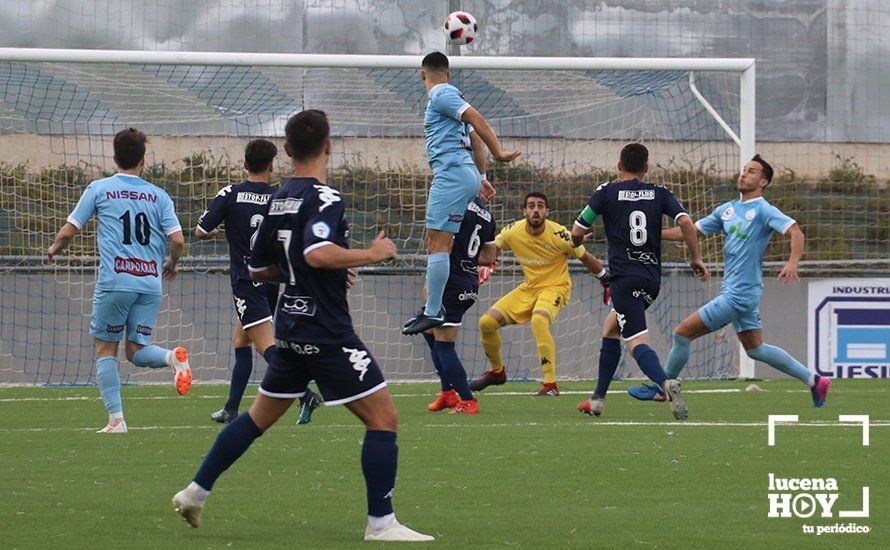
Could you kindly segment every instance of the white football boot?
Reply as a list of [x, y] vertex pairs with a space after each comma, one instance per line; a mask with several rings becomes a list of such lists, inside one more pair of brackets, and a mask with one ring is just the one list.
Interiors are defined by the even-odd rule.
[[104, 433], [115, 434], [128, 433], [128, 428], [126, 422], [122, 419], [120, 419], [115, 421], [109, 420], [108, 424], [103, 428], [97, 431], [96, 433]]
[[681, 420], [687, 419], [688, 415], [688, 409], [681, 396], [681, 385], [679, 381], [675, 379], [669, 379], [665, 381], [663, 389], [670, 403], [670, 409], [676, 419]]
[[179, 492], [173, 497], [172, 502], [174, 509], [191, 527], [195, 528], [199, 527], [204, 504], [205, 503], [199, 500], [189, 486]]
[[434, 537], [417, 532], [399, 523], [397, 520], [393, 519], [393, 521], [383, 528], [378, 530], [372, 529], [370, 521], [365, 529], [364, 541], [391, 541], [414, 542], [423, 542], [436, 540]]

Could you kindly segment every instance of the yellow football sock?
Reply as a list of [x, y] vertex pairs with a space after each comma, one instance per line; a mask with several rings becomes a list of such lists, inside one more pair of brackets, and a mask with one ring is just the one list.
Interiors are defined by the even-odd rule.
[[502, 341], [499, 331], [500, 325], [498, 321], [488, 314], [483, 314], [479, 322], [479, 327], [481, 335], [481, 342], [492, 367], [492, 371], [499, 372], [504, 369], [501, 352]]
[[547, 317], [537, 314], [533, 314], [531, 320], [531, 328], [537, 344], [537, 348], [544, 376], [545, 383], [553, 383], [556, 381], [555, 372], [555, 343], [552, 335], [549, 329], [550, 321]]

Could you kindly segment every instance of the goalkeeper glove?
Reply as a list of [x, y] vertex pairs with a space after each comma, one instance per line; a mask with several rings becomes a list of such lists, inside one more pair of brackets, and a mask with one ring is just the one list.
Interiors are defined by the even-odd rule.
[[600, 274], [596, 275], [596, 277], [600, 284], [602, 288], [603, 292], [603, 305], [609, 305], [611, 298], [611, 293], [609, 283], [609, 275], [604, 268]]
[[494, 272], [498, 262], [497, 260], [490, 266], [478, 266], [478, 282], [480, 286], [490, 279], [492, 273]]

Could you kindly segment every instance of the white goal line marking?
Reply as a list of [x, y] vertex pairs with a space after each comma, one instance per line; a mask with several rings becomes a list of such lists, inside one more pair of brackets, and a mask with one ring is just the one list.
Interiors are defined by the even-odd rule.
[[[0, 402], [79, 401], [91, 401], [100, 400], [100, 396], [76, 396], [42, 397], [0, 398]], [[705, 389], [701, 390], [685, 390], [682, 394], [707, 394], [740, 393], [741, 389]], [[173, 395], [169, 396], [124, 396], [125, 401], [138, 400], [183, 400], [182, 396]], [[479, 395], [490, 396], [534, 396], [531, 391], [523, 392], [487, 392]], [[560, 391], [561, 395], [590, 395], [592, 390], [571, 390], [569, 391]], [[393, 397], [427, 397], [434, 392], [428, 394], [414, 393], [392, 393]], [[195, 395], [186, 397], [186, 399], [220, 399], [226, 397], [221, 395]], [[607, 394], [625, 394], [626, 390], [612, 390]], [[256, 395], [245, 395], [243, 399], [251, 399]]]
[[[576, 426], [593, 427], [656, 427], [673, 428], [692, 427], [715, 428], [733, 427], [748, 428], [768, 428], [768, 422], [727, 422], [649, 421], [592, 421], [586, 422], [558, 422], [479, 423], [419, 424], [412, 427], [453, 429], [478, 428], [537, 427], [547, 428]], [[130, 431], [192, 430], [205, 429], [222, 430], [217, 423], [208, 423], [198, 425], [162, 426], [127, 426]], [[25, 432], [94, 432], [97, 428], [58, 428], [36, 427], [34, 428], [0, 428], [0, 433]], [[798, 427], [816, 427], [857, 428], [857, 426], [835, 422], [812, 421], [794, 424]], [[341, 429], [356, 430], [364, 428], [357, 422], [348, 424], [319, 424], [319, 429]], [[870, 427], [890, 427], [890, 420], [881, 420], [870, 423]], [[283, 426], [288, 426], [287, 421]]]
[[[721, 389], [713, 389], [683, 390], [683, 395], [703, 395], [753, 393], [803, 393], [805, 388], [797, 389], [764, 390], [749, 392], [739, 388], [723, 388]], [[100, 395], [91, 396], [28, 397], [0, 398], [0, 403], [33, 402], [69, 401], [101, 401]], [[222, 394], [217, 395], [198, 395], [180, 396], [176, 395], [162, 396], [124, 396], [125, 401], [152, 400], [181, 400], [186, 399], [217, 400], [227, 398]], [[520, 396], [532, 397], [536, 394], [532, 391], [488, 391], [479, 393], [481, 397]], [[890, 389], [850, 389], [843, 392], [847, 394], [880, 393], [890, 394]], [[434, 390], [427, 393], [391, 393], [396, 398], [419, 397], [428, 397], [434, 395]], [[594, 390], [561, 390], [560, 395], [590, 395]], [[626, 394], [626, 390], [610, 390], [607, 394], [612, 395]], [[245, 394], [243, 400], [255, 399], [256, 394]]]

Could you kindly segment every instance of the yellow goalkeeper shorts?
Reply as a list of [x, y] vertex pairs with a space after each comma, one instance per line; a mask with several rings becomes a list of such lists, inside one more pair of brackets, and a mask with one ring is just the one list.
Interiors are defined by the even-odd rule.
[[568, 302], [570, 295], [570, 288], [562, 287], [550, 287], [539, 290], [530, 290], [520, 285], [496, 302], [492, 308], [498, 311], [508, 319], [518, 324], [523, 324], [530, 320], [533, 311], [546, 311], [552, 321], [555, 321], [558, 313]]

